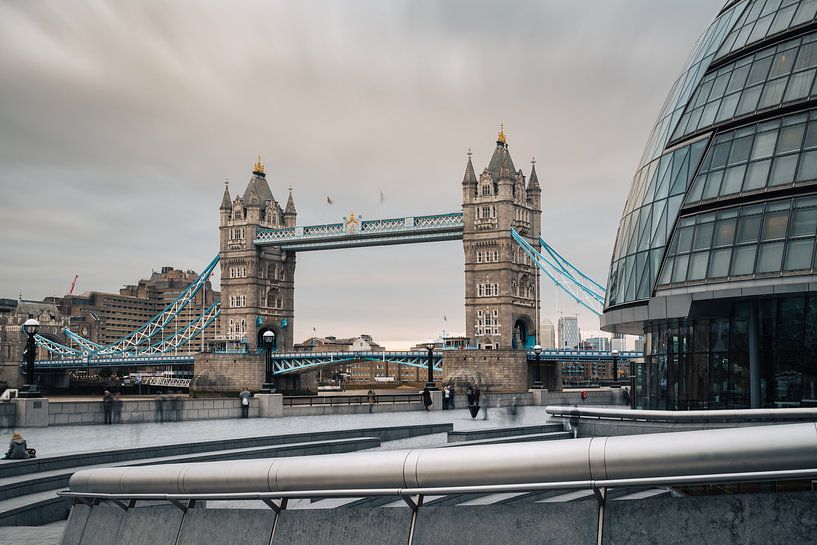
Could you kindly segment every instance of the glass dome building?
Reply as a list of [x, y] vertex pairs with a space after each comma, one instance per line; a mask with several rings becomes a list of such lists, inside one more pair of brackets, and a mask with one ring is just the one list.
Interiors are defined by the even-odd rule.
[[623, 211], [612, 256], [602, 328], [613, 333], [645, 334], [645, 363], [636, 365], [636, 401], [640, 407], [654, 409], [702, 409], [817, 406], [817, 178], [817, 0], [741, 0], [728, 2], [696, 44], [683, 71], [670, 92], [651, 133]]

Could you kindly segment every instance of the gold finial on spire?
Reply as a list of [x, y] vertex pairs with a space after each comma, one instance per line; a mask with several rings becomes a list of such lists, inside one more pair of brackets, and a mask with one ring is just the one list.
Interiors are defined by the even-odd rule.
[[501, 123], [500, 127], [500, 131], [497, 138], [497, 142], [502, 144], [505, 145], [507, 144], [506, 136], [504, 132], [504, 123]]
[[469, 145], [467, 155], [470, 160], [472, 156], [472, 151], [470, 146]]
[[259, 156], [258, 154], [258, 159], [256, 163], [254, 164], [253, 169], [253, 173], [260, 174], [264, 174], [264, 166], [261, 162], [260, 154]]
[[535, 165], [536, 163], [535, 155], [534, 157], [533, 155], [531, 162], [532, 165]]
[[229, 179], [227, 178], [225, 178], [225, 186], [229, 186]]

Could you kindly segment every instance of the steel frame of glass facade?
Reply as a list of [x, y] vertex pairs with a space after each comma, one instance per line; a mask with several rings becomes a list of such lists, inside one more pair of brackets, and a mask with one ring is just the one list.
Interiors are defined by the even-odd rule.
[[817, 0], [743, 0], [727, 4], [696, 45], [685, 70], [674, 85], [649, 138], [623, 211], [612, 259], [602, 328], [608, 331], [646, 335], [645, 361], [635, 368], [637, 406], [646, 408], [669, 409], [817, 406]]

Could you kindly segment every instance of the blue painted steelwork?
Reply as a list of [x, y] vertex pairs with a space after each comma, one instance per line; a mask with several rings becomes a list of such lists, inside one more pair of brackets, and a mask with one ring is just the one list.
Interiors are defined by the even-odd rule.
[[121, 354], [113, 356], [74, 358], [68, 358], [57, 360], [43, 360], [35, 362], [35, 369], [61, 369], [65, 370], [74, 369], [83, 369], [107, 367], [141, 367], [171, 365], [193, 365], [195, 358], [191, 355], [169, 356], [135, 356], [131, 357]]
[[[297, 373], [323, 366], [343, 364], [358, 361], [382, 362], [409, 366], [410, 367], [427, 368], [428, 358], [428, 351], [404, 351], [370, 352], [356, 351], [358, 352], [300, 352], [272, 354], [273, 374], [278, 375]], [[439, 372], [442, 368], [442, 353], [436, 350], [433, 355], [433, 369]]]
[[279, 229], [259, 229], [254, 240], [255, 246], [279, 246], [282, 250], [293, 251], [305, 251], [402, 244], [462, 239], [464, 225], [462, 212], [444, 214], [352, 222]]
[[[576, 350], [560, 349], [544, 349], [540, 354], [540, 361], [556, 361], [569, 362], [592, 361], [613, 361], [614, 358], [621, 362], [624, 360], [642, 360], [644, 356], [643, 352], [631, 351], [621, 351], [614, 356], [611, 351]], [[533, 350], [527, 351], [527, 358], [529, 362], [536, 361], [536, 356]]]
[[80, 336], [66, 328], [63, 331], [70, 339], [80, 345], [91, 354], [102, 355], [107, 355], [132, 351], [137, 347], [150, 342], [152, 338], [161, 333], [171, 321], [175, 319], [205, 284], [221, 258], [218, 254], [185, 290], [161, 312], [152, 318], [142, 326], [113, 344], [104, 347]]
[[516, 241], [537, 267], [544, 272], [549, 279], [579, 304], [597, 315], [601, 317], [606, 292], [594, 281], [590, 280], [590, 285], [578, 279], [572, 271], [577, 272], [580, 276], [588, 278], [574, 266], [565, 260], [540, 238], [540, 243], [544, 243], [544, 248], [549, 257], [545, 256], [537, 250], [512, 228], [511, 231], [512, 238]]

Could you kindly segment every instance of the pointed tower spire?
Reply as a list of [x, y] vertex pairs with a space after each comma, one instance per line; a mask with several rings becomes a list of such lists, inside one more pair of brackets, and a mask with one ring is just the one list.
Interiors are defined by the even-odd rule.
[[508, 153], [503, 153], [501, 160], [499, 175], [499, 178], [510, 178], [511, 169], [508, 164]]
[[466, 168], [462, 184], [464, 186], [477, 184], [477, 180], [472, 162], [472, 154], [470, 146], [467, 153], [468, 159]]
[[534, 156], [531, 161], [531, 173], [529, 178], [528, 191], [540, 191], [540, 187], [537, 174], [535, 169], [535, 165], [536, 161]]
[[222, 201], [220, 209], [225, 210], [231, 210], [231, 199], [229, 191], [229, 180], [225, 179], [225, 187]]
[[290, 185], [288, 198], [285, 210], [285, 214], [296, 214], [296, 211], [292, 194], [292, 188]]

